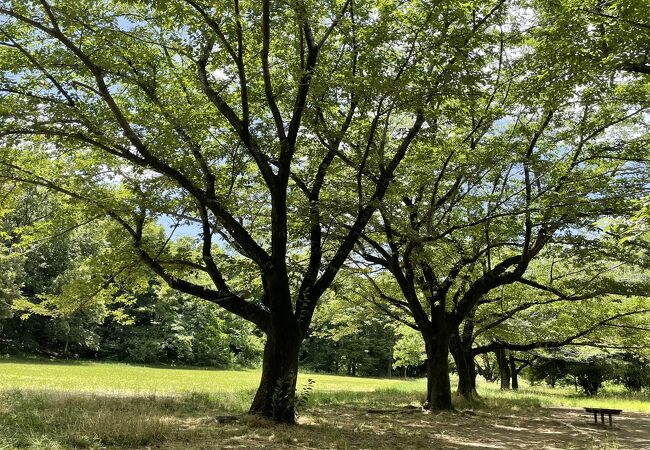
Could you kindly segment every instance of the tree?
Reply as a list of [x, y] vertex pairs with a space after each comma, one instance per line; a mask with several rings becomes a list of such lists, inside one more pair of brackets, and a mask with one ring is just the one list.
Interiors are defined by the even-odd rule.
[[[530, 358], [522, 358], [517, 351], [531, 352], [541, 348], [551, 349], [565, 347], [624, 348], [633, 343], [635, 348], [643, 349], [643, 330], [638, 327], [647, 317], [650, 306], [647, 297], [649, 278], [640, 261], [617, 252], [618, 257], [624, 256], [623, 260], [608, 258], [611, 239], [582, 241], [583, 248], [579, 245], [566, 245], [549, 247], [544, 257], [533, 264], [526, 278], [522, 278], [518, 283], [501, 289], [496, 296], [484, 299], [472, 318], [473, 334], [467, 337], [466, 346], [470, 348], [472, 357], [489, 352], [511, 352], [504, 361], [510, 369], [505, 368], [502, 379], [504, 389], [508, 386], [507, 378], [511, 378], [515, 389], [517, 373], [533, 362]], [[625, 336], [631, 333], [636, 336], [632, 340]]]
[[[337, 274], [384, 195], [409, 147], [430, 127], [436, 99], [452, 97], [459, 83], [464, 83], [458, 68], [482, 57], [470, 37], [483, 34], [485, 22], [503, 2], [482, 1], [462, 6], [419, 2], [263, 2], [241, 1], [210, 3], [197, 0], [144, 2], [132, 1], [5, 1], [0, 2], [2, 21], [0, 134], [3, 138], [2, 178], [39, 185], [68, 198], [83, 214], [105, 216], [116, 222], [132, 244], [132, 254], [172, 288], [214, 303], [257, 325], [266, 335], [262, 378], [250, 410], [279, 421], [294, 422], [294, 396], [300, 344], [307, 333], [316, 305]], [[148, 239], [146, 230], [159, 218], [195, 224], [201, 235], [198, 254], [165, 254], [167, 239]], [[230, 282], [226, 263], [257, 276], [253, 285], [243, 286]], [[209, 274], [210, 285], [193, 278], [196, 270]], [[358, 195], [341, 195], [350, 189]]]
[[622, 361], [617, 361], [615, 356], [599, 351], [585, 351], [574, 348], [549, 352], [539, 357], [531, 367], [530, 378], [534, 380], [545, 379], [553, 388], [558, 381], [567, 384], [573, 384], [577, 390], [579, 385], [585, 395], [592, 396], [596, 395], [606, 380], [616, 380], [618, 371], [616, 365]]
[[393, 366], [395, 368], [402, 367], [405, 375], [408, 367], [418, 366], [426, 361], [426, 354], [422, 351], [423, 345], [421, 335], [415, 330], [409, 327], [403, 325], [396, 330], [399, 337], [395, 344], [393, 351], [393, 357], [394, 361]]
[[[14, 301], [21, 298], [21, 288], [24, 281], [24, 256], [15, 247], [15, 236], [12, 235], [7, 224], [10, 220], [8, 218], [16, 207], [16, 198], [19, 194], [16, 184], [8, 184], [6, 185], [0, 185], [0, 320], [11, 317], [11, 307]], [[0, 330], [2, 331], [2, 325], [0, 321]]]
[[11, 307], [14, 301], [22, 297], [20, 291], [24, 271], [23, 266], [24, 259], [20, 253], [12, 253], [11, 249], [0, 245], [0, 320], [4, 319], [11, 316]]
[[[615, 74], [604, 66], [592, 67], [576, 59], [558, 61], [546, 43], [545, 31], [531, 34], [522, 58], [483, 74], [483, 83], [474, 94], [478, 107], [468, 102], [465, 116], [450, 112], [437, 126], [435, 140], [418, 145], [429, 153], [418, 155], [418, 171], [403, 179], [384, 199], [380, 215], [364, 233], [360, 253], [368, 265], [380, 267], [393, 276], [392, 289], [375, 282], [376, 301], [383, 301], [396, 317], [405, 310], [424, 337], [429, 364], [429, 400], [433, 408], [452, 408], [446, 356], [453, 336], [461, 336], [460, 326], [487, 297], [504, 286], [523, 281], [532, 262], [543, 256], [545, 248], [553, 243], [569, 245], [576, 241], [594, 242], [606, 233], [597, 224], [631, 214], [634, 199], [644, 195], [647, 187], [638, 175], [647, 171], [647, 142], [644, 127], [647, 105], [638, 95], [635, 81], [611, 82]], [[514, 49], [500, 50], [501, 55], [519, 54]], [[472, 386], [461, 385], [471, 396]]]
[[124, 283], [121, 288], [127, 301], [106, 304], [107, 316], [102, 325], [95, 329], [100, 339], [98, 357], [146, 363], [167, 363], [226, 368], [233, 366], [248, 367], [259, 364], [263, 345], [253, 325], [219, 308], [215, 305], [164, 289], [153, 279], [149, 286], [141, 292], [128, 292], [129, 286]]

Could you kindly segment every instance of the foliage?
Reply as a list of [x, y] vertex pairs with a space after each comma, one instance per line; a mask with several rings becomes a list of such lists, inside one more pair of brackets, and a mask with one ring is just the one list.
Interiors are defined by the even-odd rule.
[[[457, 337], [465, 352], [587, 346], [628, 350], [641, 358], [650, 338], [642, 323], [648, 316], [649, 254], [641, 199], [648, 198], [648, 28], [643, 0], [537, 1], [474, 0], [466, 2], [317, 0], [284, 2], [121, 1], [5, 0], [0, 1], [0, 196], [0, 317], [3, 321], [3, 346], [60, 355], [91, 355], [143, 362], [166, 362], [221, 366], [256, 363], [266, 333], [265, 375], [252, 409], [280, 420], [292, 421], [298, 360], [317, 370], [366, 374], [422, 363], [425, 348], [430, 368], [442, 382], [428, 384], [449, 391], [447, 347]], [[603, 378], [580, 360], [565, 366], [593, 394]], [[418, 329], [425, 344], [409, 328], [395, 330], [389, 319]], [[274, 400], [271, 387], [282, 385], [289, 394]], [[438, 397], [442, 407], [451, 408], [451, 393], [445, 392]]]
[[394, 339], [394, 333], [388, 318], [377, 315], [351, 288], [350, 283], [354, 283], [355, 278], [349, 278], [338, 287], [334, 293], [326, 298], [323, 305], [314, 317], [313, 330], [306, 340], [301, 353], [301, 364], [307, 369], [319, 372], [342, 373], [349, 375], [372, 376], [390, 376], [390, 362]]
[[625, 354], [619, 359], [622, 363], [622, 367], [619, 367], [619, 374], [616, 379], [621, 384], [627, 389], [632, 392], [638, 392], [642, 390], [650, 392], [650, 365], [646, 360], [631, 354]]
[[[410, 170], [399, 174], [358, 245], [363, 274], [371, 281], [366, 297], [394, 318], [417, 326], [425, 342], [431, 367], [441, 367], [436, 385], [447, 391], [445, 352], [432, 351], [449, 346], [451, 337], [461, 335], [461, 324], [474, 323], [474, 314], [481, 323], [479, 352], [509, 344], [513, 350], [565, 344], [581, 337], [580, 344], [594, 343], [597, 325], [623, 327], [627, 315], [638, 315], [641, 322], [650, 308], [644, 298], [650, 281], [646, 272], [638, 273], [641, 263], [613, 246], [608, 225], [631, 217], [638, 199], [648, 194], [647, 82], [638, 74], [620, 75], [629, 68], [611, 62], [610, 56], [622, 57], [622, 45], [615, 43], [604, 56], [596, 44], [610, 44], [605, 31], [596, 31], [604, 14], [615, 17], [615, 35], [624, 34], [627, 41], [634, 41], [632, 30], [644, 21], [638, 2], [613, 2], [607, 5], [567, 1], [553, 3], [535, 2], [513, 5], [494, 20], [507, 26], [492, 29], [486, 38], [485, 60], [494, 60], [465, 84], [467, 98], [440, 104], [433, 127], [435, 132], [419, 141], [405, 159]], [[647, 49], [647, 33], [634, 42], [642, 44], [633, 60], [637, 61]], [[441, 407], [450, 408], [451, 396], [441, 394]], [[471, 348], [474, 338], [469, 332], [464, 346]], [[518, 21], [507, 13], [520, 12]], [[605, 345], [620, 345], [611, 338]]]
[[571, 351], [565, 350], [537, 359], [529, 369], [529, 377], [534, 380], [545, 379], [553, 387], [557, 381], [566, 384], [580, 386], [585, 395], [592, 396], [597, 394], [605, 381], [618, 379], [622, 372], [619, 366], [621, 361], [602, 353]]
[[315, 385], [315, 380], [308, 378], [306, 383], [303, 386], [300, 392], [296, 394], [296, 403], [297, 407], [304, 407], [307, 403]]
[[219, 367], [242, 366], [254, 366], [259, 364], [263, 346], [262, 340], [249, 325], [232, 315], [221, 311], [213, 305], [172, 292], [160, 295], [154, 284], [147, 292], [136, 296], [133, 302], [120, 308], [120, 321], [110, 320], [97, 330], [102, 340], [97, 353], [99, 357], [146, 363], [169, 363]]
[[[294, 1], [177, 2], [83, 1], [74, 5], [62, 0], [30, 1], [0, 1], [3, 41], [0, 62], [0, 162], [2, 179], [39, 186], [54, 192], [86, 219], [97, 216], [111, 220], [131, 248], [126, 252], [172, 288], [216, 304], [256, 325], [270, 336], [267, 357], [285, 369], [285, 375], [269, 371], [264, 376], [284, 378], [296, 367], [300, 344], [308, 334], [314, 310], [344, 264], [394, 180], [402, 162], [421, 137], [431, 136], [439, 108], [452, 109], [479, 84], [482, 71], [497, 61], [492, 50], [497, 40], [493, 27], [505, 1], [481, 0], [457, 5], [420, 0], [413, 2]], [[161, 218], [196, 227], [200, 242], [190, 250], [166, 247], [172, 237], [149, 232]], [[261, 392], [252, 409], [270, 415], [270, 392]], [[266, 380], [260, 386], [272, 386], [279, 380]], [[286, 409], [286, 421], [294, 415]]]
[[11, 317], [11, 307], [14, 302], [22, 297], [21, 292], [22, 283], [25, 277], [24, 270], [24, 256], [18, 253], [13, 253], [8, 249], [0, 246], [0, 320]]
[[403, 325], [398, 327], [396, 331], [398, 338], [393, 349], [393, 368], [403, 367], [404, 368], [421, 365], [426, 359], [426, 354], [423, 350], [424, 345], [421, 334], [418, 331]]
[[[257, 365], [262, 349], [261, 339], [244, 321], [188, 296], [181, 296], [151, 283], [151, 273], [134, 264], [133, 255], [115, 240], [114, 229], [108, 222], [96, 219], [88, 223], [79, 223], [78, 218], [54, 196], [40, 189], [30, 188], [24, 191], [13, 191], [14, 202], [5, 208], [2, 218], [5, 241], [12, 243], [11, 252], [0, 255], [4, 270], [0, 273], [3, 311], [1, 346], [3, 351], [47, 354], [51, 355], [97, 357], [153, 363], [190, 363], [210, 366]], [[180, 251], [192, 251], [192, 241], [178, 239], [168, 245]], [[150, 227], [150, 236], [154, 239], [162, 227]]]

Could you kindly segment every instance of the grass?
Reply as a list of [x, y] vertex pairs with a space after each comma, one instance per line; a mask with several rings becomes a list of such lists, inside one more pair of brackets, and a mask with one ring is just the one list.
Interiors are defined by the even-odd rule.
[[[185, 396], [192, 394], [206, 395], [223, 410], [244, 412], [253, 396], [260, 379], [260, 370], [222, 370], [191, 368], [154, 367], [101, 362], [64, 362], [35, 359], [18, 360], [8, 359], [0, 362], [0, 390], [45, 390], [49, 391], [110, 396]], [[331, 375], [300, 373], [298, 383], [299, 390], [311, 379], [315, 380], [314, 390], [310, 397], [310, 404], [380, 404], [398, 399], [409, 402], [419, 400], [425, 385], [424, 379], [410, 380], [348, 377]]]
[[[259, 381], [260, 370], [220, 370], [193, 368], [154, 367], [101, 362], [63, 362], [38, 359], [8, 359], [0, 362], [0, 390], [45, 390], [49, 391], [99, 394], [109, 396], [181, 396], [191, 394], [202, 394], [210, 396], [223, 410], [244, 411], [253, 395]], [[315, 380], [314, 389], [309, 400], [310, 405], [325, 405], [358, 404], [363, 405], [408, 404], [422, 400], [425, 389], [425, 379], [389, 379], [352, 377], [303, 373], [299, 375], [298, 387], [304, 386], [309, 378]], [[510, 404], [535, 407], [553, 407], [557, 406], [576, 407], [615, 407], [629, 411], [650, 412], [650, 396], [637, 393], [629, 393], [616, 386], [607, 386], [595, 397], [586, 397], [572, 388], [562, 387], [552, 388], [540, 385], [530, 386], [524, 382], [519, 391], [501, 391], [496, 383], [483, 382], [479, 380], [478, 391], [488, 404], [496, 406]]]
[[37, 392], [7, 391], [0, 402], [0, 429], [2, 433], [0, 445], [20, 447], [58, 447], [62, 443], [74, 447], [93, 447], [95, 444], [105, 446], [138, 447], [162, 442], [170, 436], [171, 427], [160, 412], [164, 412], [165, 404], [158, 404], [152, 409], [153, 399], [145, 399], [87, 396], [73, 396], [42, 391]]
[[[587, 398], [568, 388], [553, 389], [541, 386], [524, 386], [517, 392], [501, 392], [495, 383], [480, 383], [478, 388], [483, 402], [470, 405], [457, 402], [459, 410], [472, 409], [474, 418], [453, 413], [438, 415], [433, 422], [418, 415], [409, 415], [424, 398], [425, 380], [359, 378], [317, 374], [300, 374], [299, 389], [311, 378], [315, 383], [307, 405], [300, 413], [305, 427], [288, 428], [270, 424], [255, 418], [246, 417], [233, 424], [217, 424], [215, 418], [221, 415], [245, 413], [260, 377], [259, 370], [215, 370], [188, 368], [150, 367], [112, 363], [6, 359], [0, 361], [0, 449], [27, 448], [145, 448], [153, 446], [163, 448], [201, 448], [208, 443], [215, 447], [321, 448], [319, 442], [329, 442], [331, 448], [391, 448], [391, 436], [409, 440], [414, 447], [431, 445], [432, 434], [444, 423], [447, 428], [439, 439], [449, 439], [460, 419], [469, 421], [481, 437], [480, 427], [501, 420], [507, 427], [517, 422], [519, 429], [526, 429], [524, 411], [541, 407], [569, 406], [574, 407], [593, 406], [614, 407], [630, 411], [650, 412], [650, 400], [647, 396], [627, 394], [611, 386], [594, 398]], [[591, 436], [595, 448], [617, 448], [610, 435]], [[431, 433], [419, 436], [420, 427], [431, 427]], [[355, 442], [362, 435], [365, 441]], [[398, 426], [405, 416], [407, 421]]]
[[575, 408], [592, 407], [619, 409], [646, 413], [650, 413], [650, 395], [642, 393], [636, 393], [628, 392], [619, 386], [607, 385], [599, 391], [598, 395], [591, 397], [585, 395], [571, 387], [559, 387], [553, 388], [539, 385], [531, 386], [525, 383], [518, 391], [501, 391], [498, 385], [493, 383], [479, 382], [478, 390], [481, 396], [485, 398], [486, 402], [495, 406], [514, 405], [526, 405], [544, 407], [571, 407]]

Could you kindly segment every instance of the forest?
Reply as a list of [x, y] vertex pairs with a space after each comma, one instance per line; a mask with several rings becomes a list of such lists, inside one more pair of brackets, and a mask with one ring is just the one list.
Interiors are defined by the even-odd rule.
[[530, 386], [569, 387], [588, 400], [611, 388], [646, 396], [650, 390], [650, 113], [650, 3], [646, 0], [289, 0], [285, 2], [237, 0], [0, 0], [0, 353], [6, 361], [104, 362], [175, 368], [258, 370], [259, 381], [246, 409], [272, 423], [295, 424], [312, 386], [298, 383], [300, 373], [425, 380], [420, 404], [427, 414], [458, 410], [458, 404], [480, 404], [484, 399], [478, 384], [495, 382], [502, 392]]

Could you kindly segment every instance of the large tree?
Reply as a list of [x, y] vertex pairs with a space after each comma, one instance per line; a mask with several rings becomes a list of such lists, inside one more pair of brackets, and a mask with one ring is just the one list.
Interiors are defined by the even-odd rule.
[[[440, 104], [451, 101], [490, 61], [484, 50], [493, 19], [502, 12], [504, 1], [480, 1], [460, 4], [445, 2], [290, 1], [120, 1], [0, 0], [0, 94], [0, 134], [3, 138], [3, 178], [41, 185], [67, 198], [88, 216], [105, 215], [119, 224], [140, 261], [173, 288], [212, 302], [256, 324], [266, 335], [262, 379], [250, 411], [281, 421], [294, 422], [294, 397], [300, 345], [308, 330], [317, 303], [336, 276], [389, 187], [397, 169], [414, 142], [430, 132]], [[149, 239], [147, 230], [158, 220], [193, 224], [199, 232], [198, 252], [168, 255], [167, 240]], [[228, 268], [236, 267], [250, 283], [232, 282]], [[195, 271], [207, 272], [212, 283], [202, 283]]]
[[395, 183], [384, 200], [381, 213], [363, 233], [363, 245], [359, 252], [368, 265], [382, 268], [392, 276], [388, 285], [370, 277], [377, 299], [394, 310], [407, 311], [424, 338], [429, 365], [428, 400], [432, 408], [451, 408], [447, 358], [452, 337], [464, 334], [459, 328], [487, 296], [500, 288], [523, 280], [532, 262], [541, 256], [549, 244], [568, 245], [581, 240], [588, 248], [603, 234], [602, 224], [633, 213], [635, 199], [647, 194], [647, 131], [645, 127], [647, 102], [638, 96], [639, 85], [633, 80], [613, 80], [617, 71], [605, 65], [593, 66], [575, 57], [558, 61], [553, 50], [559, 43], [548, 44], [546, 30], [534, 29], [521, 48], [504, 52], [504, 61], [511, 61], [503, 83], [502, 65], [488, 73], [474, 103], [466, 103], [466, 115], [450, 114], [438, 123], [435, 140], [421, 143], [417, 148], [427, 149], [426, 155], [419, 155], [419, 170]]

